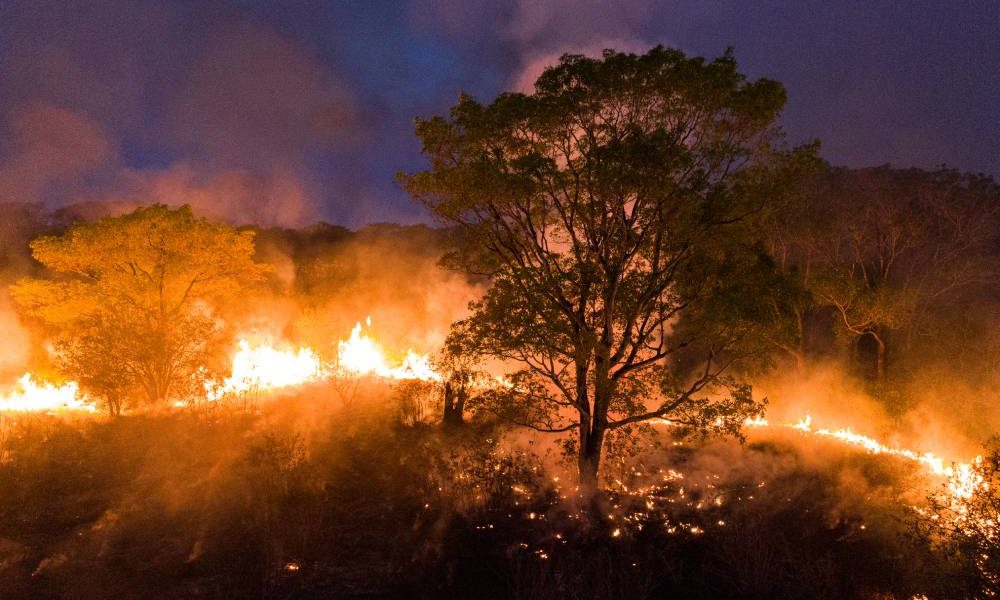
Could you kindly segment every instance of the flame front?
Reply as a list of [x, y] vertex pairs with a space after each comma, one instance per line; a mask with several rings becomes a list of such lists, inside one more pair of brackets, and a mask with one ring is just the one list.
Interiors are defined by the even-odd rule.
[[71, 381], [59, 386], [48, 383], [40, 383], [35, 381], [30, 373], [25, 373], [18, 380], [15, 386], [5, 394], [0, 397], [0, 411], [8, 412], [84, 412], [93, 413], [97, 411], [97, 407], [80, 395], [77, 383]]
[[[408, 350], [400, 365], [395, 367], [390, 366], [383, 350], [376, 341], [362, 333], [362, 326], [359, 321], [353, 328], [349, 339], [338, 342], [337, 365], [340, 374], [348, 376], [372, 376], [390, 379], [418, 379], [428, 381], [441, 381], [441, 376], [431, 366], [429, 357]], [[370, 317], [366, 324], [371, 325]]]
[[[788, 424], [784, 426], [809, 434], [832, 438], [846, 444], [860, 447], [868, 453], [895, 456], [919, 463], [929, 472], [947, 479], [949, 495], [958, 500], [969, 499], [983, 483], [982, 477], [975, 472], [974, 465], [979, 457], [968, 463], [960, 462], [952, 462], [949, 466], [944, 459], [930, 452], [919, 453], [910, 449], [890, 447], [873, 438], [854, 432], [849, 427], [832, 430], [824, 428], [813, 429], [811, 416], [806, 415], [794, 424]], [[749, 419], [745, 422], [748, 427], [766, 427], [771, 424], [765, 419]]]
[[[337, 359], [332, 366], [324, 364], [312, 349], [304, 347], [294, 350], [280, 350], [270, 345], [264, 344], [253, 346], [245, 340], [240, 340], [233, 361], [231, 375], [220, 382], [209, 382], [206, 386], [207, 399], [214, 401], [228, 394], [236, 394], [252, 391], [266, 392], [325, 380], [331, 377], [373, 377], [398, 380], [407, 379], [418, 379], [428, 381], [440, 381], [441, 377], [432, 367], [428, 356], [408, 350], [399, 366], [391, 366], [382, 347], [373, 339], [362, 332], [362, 325], [359, 321], [352, 330], [350, 337], [337, 343]], [[365, 322], [370, 326], [372, 321], [369, 317]]]
[[[266, 344], [252, 345], [244, 339], [240, 340], [233, 358], [231, 374], [220, 382], [212, 381], [205, 384], [206, 397], [213, 402], [227, 395], [252, 391], [267, 392], [336, 377], [348, 378], [369, 377], [395, 380], [416, 379], [427, 381], [442, 381], [442, 376], [435, 371], [428, 356], [408, 350], [398, 365], [392, 366], [382, 347], [372, 338], [363, 333], [362, 325], [359, 321], [351, 331], [350, 338], [337, 342], [337, 358], [332, 366], [324, 365], [315, 351], [306, 347], [290, 350], [281, 350]], [[932, 474], [946, 478], [951, 496], [957, 500], [968, 499], [983, 484], [982, 479], [975, 471], [975, 462], [955, 462], [950, 464], [935, 454], [888, 446], [875, 439], [844, 428], [833, 430], [813, 427], [811, 417], [807, 415], [797, 422], [781, 425], [807, 434], [835, 439], [840, 442], [864, 449], [867, 453], [894, 456], [919, 463]], [[7, 395], [0, 395], [0, 411], [39, 412], [79, 411], [92, 413], [97, 411], [96, 406], [81, 395], [76, 382], [68, 382], [60, 386], [36, 382], [30, 373], [25, 373]], [[755, 418], [746, 420], [746, 426], [759, 428], [772, 426], [766, 418]], [[499, 378], [490, 385], [511, 385]], [[658, 422], [669, 425], [670, 421], [663, 419]], [[370, 327], [372, 321], [369, 317], [365, 323]]]
[[310, 348], [300, 348], [296, 351], [281, 351], [269, 345], [252, 346], [245, 340], [240, 340], [233, 361], [231, 375], [219, 383], [211, 382], [206, 385], [206, 394], [209, 400], [216, 400], [227, 394], [251, 391], [268, 391], [320, 380], [325, 377], [325, 371], [317, 355]]

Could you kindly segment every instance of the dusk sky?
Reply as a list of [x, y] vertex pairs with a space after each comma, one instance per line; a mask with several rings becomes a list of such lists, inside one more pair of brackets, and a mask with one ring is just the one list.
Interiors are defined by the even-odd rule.
[[484, 102], [504, 91], [529, 89], [534, 77], [563, 53], [598, 53], [603, 47], [639, 52], [659, 44], [712, 58], [732, 47], [741, 70], [751, 78], [768, 77], [784, 82], [790, 96], [782, 119], [791, 144], [820, 138], [823, 156], [836, 165], [941, 166], [1000, 176], [1000, 2], [903, 2], [619, 2], [439, 0], [328, 2], [109, 1], [76, 3], [39, 0], [0, 0], [0, 201], [42, 202], [51, 207], [80, 201], [185, 202], [235, 221], [294, 226], [321, 220], [351, 226], [380, 221], [419, 222], [429, 218], [395, 183], [395, 173], [423, 167], [412, 118], [445, 113], [463, 89]]

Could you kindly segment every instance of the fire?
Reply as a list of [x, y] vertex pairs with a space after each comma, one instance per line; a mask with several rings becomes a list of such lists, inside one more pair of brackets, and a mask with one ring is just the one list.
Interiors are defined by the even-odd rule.
[[[785, 424], [784, 426], [812, 435], [833, 438], [843, 443], [863, 448], [868, 454], [889, 455], [919, 463], [926, 470], [934, 475], [946, 478], [950, 495], [959, 500], [968, 499], [983, 484], [982, 477], [975, 473], [974, 467], [978, 457], [971, 462], [947, 462], [942, 458], [930, 452], [920, 453], [909, 449], [892, 447], [886, 445], [873, 438], [855, 432], [849, 428], [842, 428], [834, 430], [823, 428], [813, 429], [811, 416], [806, 415], [794, 424]], [[770, 425], [766, 419], [748, 419], [746, 425], [752, 427], [766, 427]]]
[[[349, 340], [342, 340], [338, 342], [338, 366], [342, 371], [359, 375], [363, 375], [388, 373], [389, 371], [383, 351], [371, 338], [362, 334], [362, 327], [360, 321], [353, 328]], [[371, 322], [370, 317], [366, 322], [370, 326]]]
[[[337, 365], [340, 374], [350, 376], [371, 376], [389, 379], [419, 379], [427, 381], [439, 381], [443, 378], [431, 366], [429, 357], [408, 350], [399, 366], [390, 366], [384, 351], [376, 341], [362, 333], [362, 325], [359, 321], [352, 330], [349, 339], [338, 342]], [[370, 316], [365, 322], [370, 328], [371, 322]]]
[[[205, 385], [205, 398], [215, 402], [228, 394], [252, 392], [269, 392], [328, 379], [334, 376], [344, 378], [370, 377], [394, 380], [417, 379], [427, 381], [442, 381], [442, 376], [434, 370], [428, 355], [408, 350], [398, 364], [391, 363], [382, 347], [372, 338], [362, 332], [362, 325], [359, 321], [352, 330], [350, 337], [337, 343], [337, 357], [332, 366], [324, 363], [312, 348], [280, 349], [271, 344], [253, 344], [245, 339], [240, 339], [233, 357], [230, 375], [219, 381], [208, 381]], [[30, 373], [25, 373], [7, 395], [0, 395], [0, 411], [39, 412], [58, 412], [70, 411], [97, 412], [97, 406], [80, 395], [77, 382], [68, 382], [60, 386], [44, 383], [37, 383]], [[186, 406], [187, 402], [182, 401], [174, 404], [179, 407]], [[370, 316], [365, 322], [371, 327]]]
[[[823, 428], [814, 429], [811, 415], [805, 415], [794, 423], [785, 423], [778, 426], [797, 430], [805, 434], [831, 438], [846, 444], [859, 447], [869, 454], [887, 455], [901, 458], [918, 463], [929, 473], [946, 479], [949, 494], [958, 504], [970, 498], [984, 484], [982, 476], [976, 473], [975, 467], [982, 458], [978, 457], [969, 462], [949, 461], [931, 452], [918, 452], [913, 450], [888, 446], [875, 439], [855, 432], [849, 428], [842, 428], [834, 430]], [[761, 417], [750, 417], [744, 423], [745, 427], [758, 428], [765, 428], [773, 426], [768, 419]], [[655, 419], [654, 423], [667, 426], [675, 424], [667, 419]]]
[[[295, 350], [280, 350], [269, 344], [251, 345], [247, 340], [240, 340], [233, 361], [231, 374], [221, 382], [209, 382], [206, 386], [206, 397], [213, 402], [227, 394], [236, 394], [250, 391], [265, 392], [326, 380], [331, 377], [373, 377], [396, 380], [417, 379], [428, 381], [440, 381], [441, 377], [432, 367], [429, 356], [408, 350], [398, 367], [391, 365], [382, 347], [373, 339], [362, 332], [362, 326], [359, 321], [352, 330], [350, 337], [337, 343], [337, 358], [333, 366], [324, 364], [315, 351], [304, 346]], [[371, 318], [365, 321], [371, 327]]]
[[[415, 379], [438, 382], [443, 377], [433, 369], [429, 356], [408, 350], [399, 363], [393, 364], [380, 344], [364, 332], [360, 320], [352, 330], [348, 339], [338, 341], [336, 358], [332, 366], [324, 364], [315, 351], [306, 347], [282, 350], [268, 344], [253, 345], [245, 339], [240, 340], [233, 358], [231, 374], [221, 381], [209, 381], [205, 387], [207, 400], [215, 401], [226, 395], [248, 392], [267, 392], [335, 377], [347, 378], [370, 377], [394, 380]], [[968, 499], [983, 484], [982, 478], [975, 473], [975, 462], [950, 462], [930, 452], [921, 453], [905, 448], [891, 447], [848, 428], [832, 429], [814, 428], [811, 416], [807, 415], [796, 422], [779, 425], [807, 434], [829, 438], [863, 449], [866, 453], [894, 456], [918, 463], [930, 473], [947, 479], [950, 493], [957, 500]], [[36, 382], [30, 373], [25, 373], [6, 395], [0, 395], [0, 411], [62, 412], [66, 411], [97, 412], [97, 407], [80, 394], [76, 382], [68, 382], [60, 386]], [[772, 427], [771, 423], [762, 416], [746, 420], [746, 426], [757, 428]], [[498, 378], [489, 385], [510, 386], [510, 382]], [[671, 426], [671, 421], [661, 418], [660, 423]], [[364, 322], [371, 328], [371, 317]]]
[[15, 386], [5, 394], [0, 396], [0, 411], [23, 412], [82, 412], [93, 413], [97, 411], [97, 407], [80, 394], [77, 383], [71, 381], [59, 386], [49, 383], [35, 381], [31, 373], [25, 373], [18, 380]]
[[319, 358], [314, 351], [308, 348], [300, 348], [296, 351], [286, 350], [279, 350], [269, 345], [252, 346], [245, 340], [239, 340], [238, 349], [233, 359], [231, 374], [220, 383], [211, 382], [205, 386], [208, 400], [217, 400], [226, 394], [250, 391], [268, 391], [286, 387], [299, 385], [323, 379], [326, 373]]

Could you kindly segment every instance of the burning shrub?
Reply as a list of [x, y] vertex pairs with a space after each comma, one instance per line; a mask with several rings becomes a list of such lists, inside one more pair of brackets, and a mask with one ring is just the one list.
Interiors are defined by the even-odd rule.
[[916, 524], [917, 535], [928, 543], [937, 553], [945, 572], [958, 582], [963, 582], [968, 596], [976, 598], [993, 598], [1000, 594], [1000, 438], [994, 438], [988, 443], [986, 455], [974, 463], [973, 472], [978, 484], [972, 487], [967, 497], [957, 497], [952, 490], [947, 489], [931, 497], [929, 510], [922, 513]]

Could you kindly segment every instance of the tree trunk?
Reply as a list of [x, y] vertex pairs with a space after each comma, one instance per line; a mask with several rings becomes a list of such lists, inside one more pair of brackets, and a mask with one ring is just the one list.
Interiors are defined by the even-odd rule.
[[457, 425], [462, 425], [464, 422], [464, 408], [468, 395], [464, 379], [459, 385], [457, 390], [455, 402], [455, 417]]
[[876, 342], [876, 350], [875, 371], [876, 383], [884, 383], [886, 378], [886, 345], [882, 338], [878, 334], [873, 334]]
[[868, 329], [856, 338], [857, 357], [865, 378], [871, 385], [880, 386], [886, 382], [888, 367], [888, 344], [885, 330]]
[[578, 461], [579, 483], [582, 491], [587, 494], [597, 490], [597, 476], [600, 460], [600, 452], [594, 459], [593, 452], [593, 445], [591, 441], [591, 425], [592, 419], [590, 405], [587, 373], [589, 362], [587, 355], [583, 350], [584, 346], [581, 344], [575, 361], [576, 389], [576, 396], [578, 405], [579, 431]]
[[105, 404], [110, 415], [110, 416], [115, 417], [121, 416], [123, 403], [121, 397], [116, 394], [107, 396], [105, 400]]
[[594, 400], [591, 410], [593, 414], [589, 419], [584, 419], [581, 414], [581, 435], [579, 453], [580, 489], [587, 495], [591, 495], [598, 490], [600, 465], [602, 456], [603, 442], [607, 428], [607, 413], [610, 393], [608, 383], [600, 384], [595, 382], [594, 389]]
[[454, 408], [454, 390], [451, 381], [449, 380], [444, 383], [443, 406], [443, 417], [442, 422], [446, 425], [450, 422]]
[[463, 416], [467, 393], [465, 386], [464, 381], [458, 381], [458, 377], [452, 377], [445, 383], [444, 390], [444, 408], [442, 422], [445, 427], [460, 427], [464, 422]]
[[796, 308], [795, 312], [798, 331], [798, 337], [796, 346], [796, 350], [794, 354], [797, 372], [800, 374], [804, 373], [806, 366], [805, 358], [806, 354], [806, 328], [804, 311], [800, 308]]
[[[586, 425], [582, 425], [579, 453], [579, 481], [581, 490], [589, 496], [598, 490], [598, 479], [605, 431], [603, 427], [597, 426], [591, 428]], [[586, 434], [582, 433], [586, 428]]]

